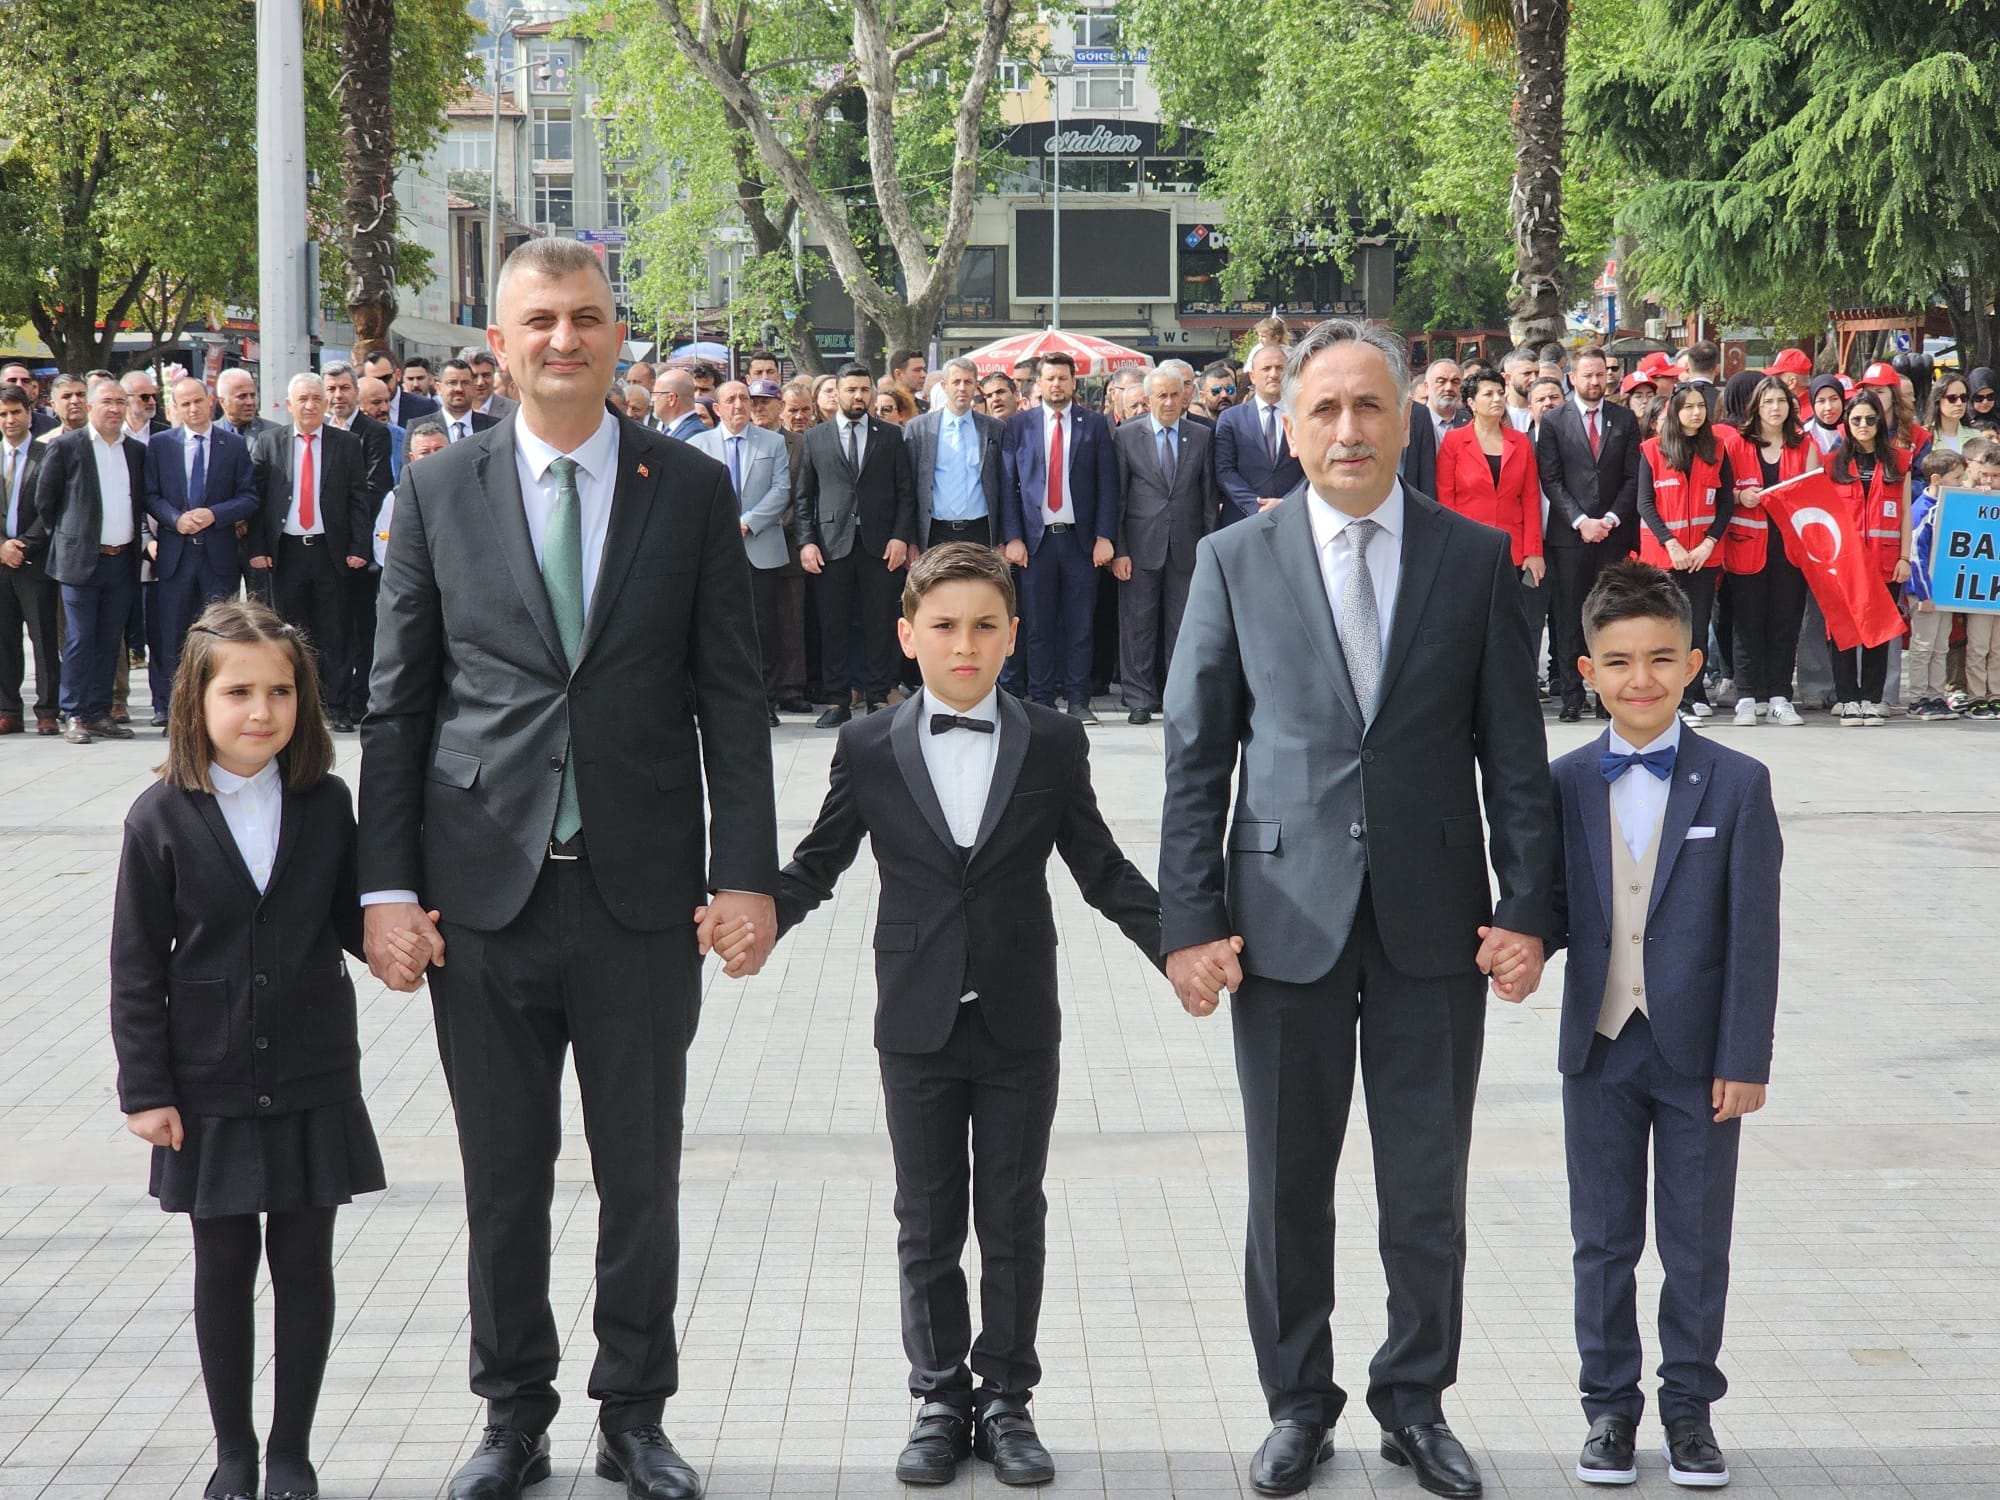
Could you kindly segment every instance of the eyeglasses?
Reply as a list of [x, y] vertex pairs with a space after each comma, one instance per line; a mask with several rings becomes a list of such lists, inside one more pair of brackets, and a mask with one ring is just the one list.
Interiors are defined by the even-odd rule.
[[129, 399], [138, 402], [148, 404], [157, 404], [157, 395], [148, 393], [130, 394]]
[[1864, 413], [1849, 414], [1847, 421], [1850, 426], [1873, 426], [1878, 425], [1879, 420], [1875, 415]]
[[1981, 391], [1973, 397], [1975, 404], [1988, 404], [1995, 400], [1995, 393], [1991, 391]]
[[1964, 392], [1958, 393], [1948, 393], [1940, 396], [1940, 403], [1964, 404], [1968, 398]]

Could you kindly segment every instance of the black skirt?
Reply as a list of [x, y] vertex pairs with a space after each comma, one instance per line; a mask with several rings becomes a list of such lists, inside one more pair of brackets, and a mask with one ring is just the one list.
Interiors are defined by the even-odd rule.
[[244, 1118], [184, 1115], [182, 1150], [154, 1147], [149, 1190], [165, 1210], [205, 1218], [335, 1207], [350, 1202], [355, 1195], [385, 1189], [384, 1165], [364, 1102], [359, 1097], [340, 1103], [272, 1116]]

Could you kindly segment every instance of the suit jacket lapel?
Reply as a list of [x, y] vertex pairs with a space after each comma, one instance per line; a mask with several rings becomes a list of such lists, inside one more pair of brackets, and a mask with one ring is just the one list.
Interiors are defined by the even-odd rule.
[[1274, 568], [1290, 594], [1304, 626], [1306, 638], [1320, 659], [1324, 678], [1334, 686], [1334, 698], [1354, 720], [1357, 728], [1365, 728], [1335, 629], [1332, 612], [1317, 555], [1309, 511], [1312, 500], [1306, 485], [1302, 484], [1272, 514], [1274, 519], [1265, 532], [1265, 541], [1272, 553]]
[[1027, 710], [1010, 694], [1002, 690], [997, 696], [999, 715], [999, 742], [988, 797], [974, 843], [967, 856], [968, 864], [981, 852], [993, 835], [1017, 783], [1026, 757], [1031, 728]]
[[1447, 543], [1447, 532], [1433, 503], [1420, 499], [1406, 489], [1404, 499], [1404, 528], [1397, 595], [1378, 697], [1378, 707], [1386, 701], [1413, 643]]
[[489, 508], [491, 521], [510, 573], [552, 658], [567, 676], [568, 665], [532, 546], [516, 467], [514, 434], [511, 422], [506, 432], [474, 461], [479, 490]]
[[[219, 803], [214, 796], [200, 793], [189, 793], [206, 825], [216, 840], [227, 864], [240, 876], [253, 897], [261, 897], [251, 873], [221, 811]], [[288, 806], [281, 814], [279, 860], [285, 855], [284, 843], [288, 832], [296, 838], [296, 831], [288, 826], [292, 821]], [[272, 879], [274, 884], [277, 876], [278, 862], [274, 860]]]
[[[643, 463], [642, 447], [628, 422], [620, 434], [617, 465], [608, 529], [595, 585], [592, 590], [579, 659], [579, 665], [607, 625], [638, 548], [660, 480], [640, 473]], [[746, 482], [749, 456], [747, 446], [744, 455]]]
[[[1587, 766], [1572, 773], [1585, 781], [1578, 796], [1594, 881], [1607, 929], [1611, 920], [1610, 862], [1610, 842], [1611, 836], [1609, 790], [1601, 775]], [[1601, 755], [1608, 750], [1609, 731], [1599, 733], [1593, 744], [1594, 753]], [[1573, 892], [1570, 897], [1573, 904], [1577, 897]]]
[[1687, 833], [1712, 780], [1714, 757], [1712, 748], [1697, 736], [1684, 730], [1681, 736], [1678, 756], [1669, 788], [1668, 799], [1659, 836], [1661, 840], [1648, 909], [1648, 919], [1656, 911], [1680, 853], [1685, 845]]
[[915, 804], [925, 821], [944, 848], [956, 854], [958, 850], [921, 752], [920, 737], [924, 695], [918, 692], [899, 706], [892, 722], [890, 737], [898, 767]]

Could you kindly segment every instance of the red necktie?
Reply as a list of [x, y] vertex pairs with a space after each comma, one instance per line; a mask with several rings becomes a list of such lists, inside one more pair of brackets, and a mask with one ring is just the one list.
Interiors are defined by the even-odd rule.
[[1064, 450], [1062, 417], [1060, 413], [1053, 413], [1054, 430], [1049, 455], [1049, 471], [1047, 487], [1048, 507], [1053, 512], [1061, 512], [1063, 503]]
[[1594, 459], [1600, 455], [1600, 438], [1598, 426], [1598, 411], [1595, 407], [1587, 411], [1588, 435], [1591, 449]]
[[309, 532], [315, 523], [315, 484], [311, 445], [314, 435], [300, 433], [300, 439], [304, 446], [298, 488], [298, 503], [299, 525], [302, 532]]

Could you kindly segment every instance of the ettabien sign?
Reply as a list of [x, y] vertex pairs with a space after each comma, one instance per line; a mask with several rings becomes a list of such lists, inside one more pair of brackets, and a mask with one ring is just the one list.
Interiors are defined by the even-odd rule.
[[1936, 530], [1931, 550], [1933, 598], [1940, 610], [2000, 612], [2000, 493], [1949, 488], [1944, 491], [1935, 514]]
[[1137, 154], [1141, 148], [1141, 138], [1135, 134], [1113, 132], [1101, 124], [1088, 132], [1072, 129], [1053, 135], [1043, 146], [1044, 153], [1117, 156]]

